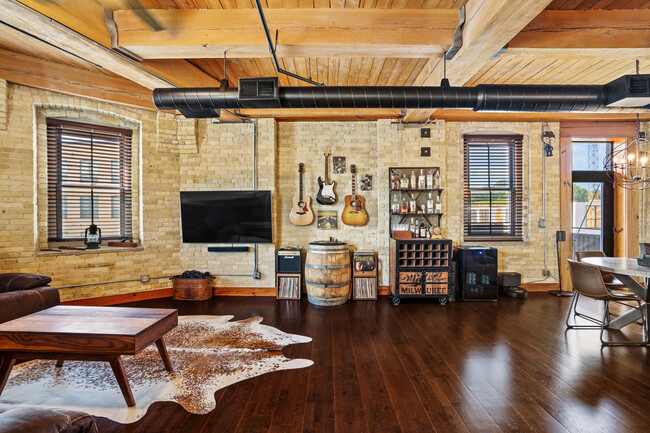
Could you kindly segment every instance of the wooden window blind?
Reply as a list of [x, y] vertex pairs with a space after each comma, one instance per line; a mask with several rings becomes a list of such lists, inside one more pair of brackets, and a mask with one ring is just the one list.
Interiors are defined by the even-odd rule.
[[464, 240], [522, 240], [523, 221], [522, 214], [522, 147], [523, 135], [464, 135]]
[[132, 131], [123, 129], [52, 119], [47, 119], [48, 172], [48, 241], [74, 241], [83, 240], [85, 230], [93, 221], [101, 230], [103, 239], [119, 239], [132, 236], [132, 172], [131, 168], [132, 142]]

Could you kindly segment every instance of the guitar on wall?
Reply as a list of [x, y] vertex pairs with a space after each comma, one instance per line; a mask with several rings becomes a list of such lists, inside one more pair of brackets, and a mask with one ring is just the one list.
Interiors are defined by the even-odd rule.
[[294, 196], [292, 200], [292, 207], [289, 218], [291, 223], [298, 226], [303, 226], [310, 225], [314, 220], [314, 214], [311, 208], [311, 197], [303, 194], [303, 185], [304, 163], [299, 163], [299, 194]]
[[318, 178], [319, 190], [316, 198], [318, 203], [324, 205], [334, 205], [337, 201], [337, 197], [334, 191], [335, 181], [329, 181], [329, 172], [328, 161], [330, 154], [330, 150], [329, 145], [324, 153], [325, 157], [325, 167], [324, 182], [319, 176]]
[[365, 199], [361, 196], [356, 194], [356, 165], [350, 165], [350, 171], [352, 175], [352, 194], [345, 196], [345, 206], [342, 212], [341, 218], [343, 223], [347, 225], [357, 226], [364, 225], [367, 221], [367, 214], [364, 208], [364, 203]]

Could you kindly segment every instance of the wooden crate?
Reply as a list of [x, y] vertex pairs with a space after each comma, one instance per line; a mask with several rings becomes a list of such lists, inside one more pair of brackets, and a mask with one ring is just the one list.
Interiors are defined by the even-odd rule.
[[276, 299], [300, 299], [302, 290], [302, 277], [300, 273], [276, 273]]
[[377, 261], [375, 252], [355, 252], [353, 260], [353, 288], [352, 293], [354, 300], [377, 300]]

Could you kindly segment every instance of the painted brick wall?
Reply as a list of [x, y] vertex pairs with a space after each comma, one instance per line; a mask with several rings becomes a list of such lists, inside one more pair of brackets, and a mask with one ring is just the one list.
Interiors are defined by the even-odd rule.
[[[31, 272], [51, 275], [54, 287], [60, 287], [104, 281], [114, 281], [138, 278], [142, 274], [157, 276], [174, 274], [179, 271], [178, 194], [178, 155], [169, 144], [159, 146], [157, 140], [166, 140], [163, 134], [157, 134], [157, 114], [11, 84], [7, 88], [6, 104], [0, 105], [8, 115], [7, 131], [0, 131], [0, 199], [3, 203], [0, 218], [2, 229], [0, 240], [0, 270], [4, 272]], [[139, 191], [134, 194], [134, 235], [141, 240], [143, 248], [136, 251], [118, 251], [52, 253], [38, 250], [47, 246], [46, 219], [47, 196], [45, 116], [64, 117], [79, 120], [87, 120], [134, 129], [133, 177]], [[118, 294], [169, 287], [168, 279], [156, 279], [148, 283], [132, 282], [61, 289], [62, 300]]]

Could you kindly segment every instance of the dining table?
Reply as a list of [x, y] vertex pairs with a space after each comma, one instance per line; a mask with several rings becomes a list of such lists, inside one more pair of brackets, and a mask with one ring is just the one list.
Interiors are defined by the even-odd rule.
[[[642, 311], [636, 308], [618, 316], [618, 317], [610, 322], [608, 328], [615, 329], [620, 329], [642, 318], [642, 314], [647, 315], [648, 289], [648, 281], [650, 278], [650, 267], [639, 265], [636, 258], [606, 257], [587, 257], [581, 261], [597, 266], [602, 272], [611, 273], [636, 295], [647, 303], [642, 304]], [[639, 283], [634, 277], [639, 277], [644, 279], [644, 284]]]

